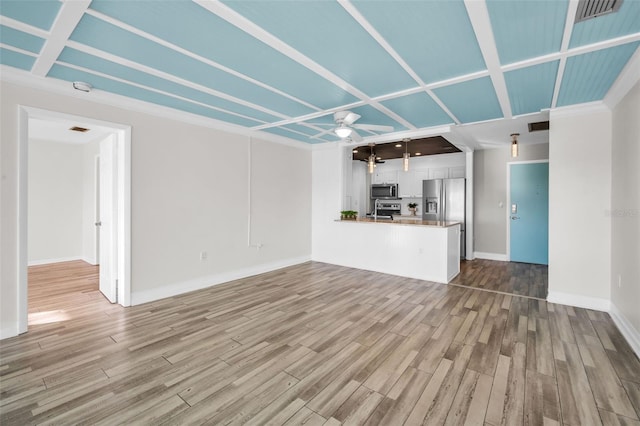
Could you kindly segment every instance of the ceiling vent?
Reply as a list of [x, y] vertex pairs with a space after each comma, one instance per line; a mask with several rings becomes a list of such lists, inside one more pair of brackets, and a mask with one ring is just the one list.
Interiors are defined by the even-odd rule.
[[622, 0], [580, 0], [578, 4], [575, 20], [576, 23], [593, 18], [617, 11], [620, 7], [622, 3]]
[[82, 127], [76, 126], [72, 127], [69, 130], [83, 133], [89, 131], [90, 129]]
[[542, 121], [540, 122], [536, 122], [528, 123], [528, 128], [529, 132], [534, 132], [538, 131], [549, 130], [549, 121]]

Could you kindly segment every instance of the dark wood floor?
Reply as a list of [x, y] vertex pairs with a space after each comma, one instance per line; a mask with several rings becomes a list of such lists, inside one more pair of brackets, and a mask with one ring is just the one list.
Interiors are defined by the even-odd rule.
[[546, 300], [548, 292], [548, 267], [544, 265], [510, 262], [503, 262], [478, 259], [467, 261], [462, 261], [460, 274], [451, 281], [454, 284], [524, 296], [533, 297]]
[[0, 341], [0, 421], [1, 425], [48, 424], [300, 424], [315, 425], [364, 424], [405, 425], [426, 424], [548, 425], [640, 424], [640, 363], [607, 314], [522, 297], [455, 286], [450, 286], [313, 262], [126, 309], [108, 303], [96, 290], [96, 268], [80, 263], [30, 269], [30, 326], [28, 334]]

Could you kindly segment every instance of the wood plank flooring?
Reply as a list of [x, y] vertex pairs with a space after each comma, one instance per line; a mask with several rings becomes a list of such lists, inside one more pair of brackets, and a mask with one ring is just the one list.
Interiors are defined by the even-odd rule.
[[108, 303], [97, 290], [97, 268], [78, 262], [30, 268], [30, 326], [28, 334], [0, 341], [0, 424], [5, 425], [46, 424], [124, 424], [375, 425], [462, 424], [507, 425], [640, 425], [640, 363], [607, 314], [523, 297], [440, 284], [312, 262], [127, 309]]
[[548, 292], [548, 267], [544, 265], [510, 262], [502, 262], [479, 259], [461, 261], [461, 270], [459, 275], [453, 279], [451, 283], [466, 286], [500, 292], [537, 298], [546, 300]]

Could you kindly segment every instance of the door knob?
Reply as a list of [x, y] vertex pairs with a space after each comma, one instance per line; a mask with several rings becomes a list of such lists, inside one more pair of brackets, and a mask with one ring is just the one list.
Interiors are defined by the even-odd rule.
[[101, 221], [97, 221], [99, 222], [95, 222], [95, 226], [101, 226]]
[[514, 216], [513, 216], [510, 218], [513, 220], [517, 220], [521, 218]]

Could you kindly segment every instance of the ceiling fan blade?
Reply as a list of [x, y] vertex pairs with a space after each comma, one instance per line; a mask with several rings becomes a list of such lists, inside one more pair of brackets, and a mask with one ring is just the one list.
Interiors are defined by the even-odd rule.
[[352, 132], [350, 136], [350, 139], [355, 142], [362, 142], [363, 140], [363, 138], [354, 130], [352, 130]]
[[352, 127], [359, 129], [366, 130], [381, 132], [390, 132], [394, 130], [395, 129], [391, 126], [377, 125], [369, 124], [354, 124]]
[[324, 135], [333, 133], [333, 129], [327, 129], [329, 130], [325, 130], [315, 135], [310, 137], [311, 139], [315, 139], [319, 138]]
[[347, 125], [351, 125], [352, 124], [360, 118], [361, 118], [361, 116], [352, 112], [348, 112], [348, 113], [343, 120], [343, 123]]

